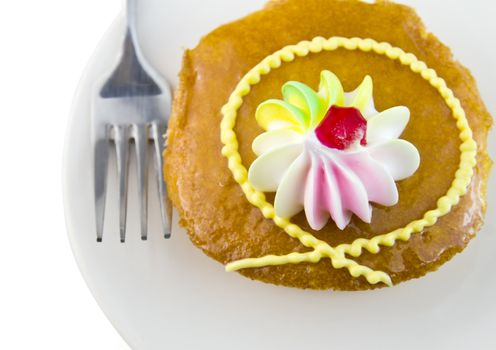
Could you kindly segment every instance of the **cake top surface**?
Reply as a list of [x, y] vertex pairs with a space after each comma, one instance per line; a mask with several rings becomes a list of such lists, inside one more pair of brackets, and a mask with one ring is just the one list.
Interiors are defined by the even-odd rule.
[[[360, 264], [385, 272], [396, 282], [419, 276], [434, 268], [465, 246], [481, 224], [484, 206], [478, 197], [483, 194], [488, 161], [484, 151], [486, 133], [491, 120], [479, 97], [472, 78], [466, 69], [453, 60], [450, 51], [425, 30], [415, 13], [407, 7], [386, 2], [367, 4], [356, 1], [333, 1], [313, 0], [305, 1], [287, 0], [270, 2], [265, 9], [236, 22], [223, 26], [206, 36], [196, 49], [186, 52], [179, 90], [176, 96], [166, 159], [166, 175], [172, 198], [193, 241], [208, 254], [223, 263], [250, 257], [308, 251], [300, 242], [290, 237], [249, 202], [234, 179], [221, 153], [223, 146], [219, 138], [222, 108], [242, 77], [264, 58], [283, 47], [319, 36], [370, 37], [378, 41], [386, 41], [414, 54], [437, 72], [460, 99], [480, 150], [474, 176], [467, 195], [463, 197], [450, 213], [419, 234], [390, 248], [383, 248], [378, 255], [366, 252], [357, 259]], [[332, 246], [352, 242], [359, 238], [370, 238], [406, 225], [435, 207], [437, 200], [449, 190], [459, 164], [460, 146], [459, 131], [451, 111], [442, 96], [421, 77], [395, 61], [367, 52], [336, 50], [301, 57], [273, 71], [251, 89], [237, 113], [235, 131], [243, 164], [249, 167], [257, 157], [252, 148], [253, 141], [264, 131], [255, 118], [257, 106], [270, 99], [282, 99], [281, 88], [287, 81], [297, 81], [311, 87], [319, 87], [320, 71], [329, 70], [339, 77], [345, 91], [351, 91], [369, 74], [374, 81], [374, 107], [381, 111], [397, 106], [406, 106], [410, 111], [410, 120], [400, 136], [418, 149], [421, 161], [418, 170], [409, 177], [397, 183], [399, 202], [391, 207], [374, 205], [370, 224], [354, 216], [342, 231], [331, 220], [320, 230], [312, 230], [303, 212], [292, 219], [299, 227]], [[274, 283], [307, 288], [367, 289], [371, 286], [363, 279], [350, 279], [346, 271], [333, 269], [328, 260], [316, 263], [241, 270], [247, 276]], [[266, 199], [273, 204], [274, 198], [269, 194]]]

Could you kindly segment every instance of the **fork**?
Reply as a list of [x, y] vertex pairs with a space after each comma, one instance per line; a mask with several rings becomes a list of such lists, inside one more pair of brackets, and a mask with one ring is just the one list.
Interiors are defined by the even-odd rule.
[[94, 88], [91, 111], [92, 127], [92, 143], [94, 154], [94, 190], [97, 242], [102, 242], [104, 224], [107, 183], [109, 150], [114, 146], [117, 160], [120, 240], [124, 243], [126, 236], [128, 179], [130, 145], [134, 143], [136, 154], [141, 239], [146, 240], [148, 235], [147, 220], [148, 222], [147, 198], [148, 176], [147, 153], [148, 143], [153, 144], [155, 171], [158, 184], [161, 218], [164, 237], [169, 239], [171, 232], [171, 208], [162, 174], [162, 158], [164, 143], [162, 136], [166, 131], [170, 108], [170, 90], [168, 84], [151, 66], [142, 54], [138, 41], [136, 26], [137, 16], [137, 0], [126, 0], [126, 28], [122, 52], [120, 60], [112, 72]]

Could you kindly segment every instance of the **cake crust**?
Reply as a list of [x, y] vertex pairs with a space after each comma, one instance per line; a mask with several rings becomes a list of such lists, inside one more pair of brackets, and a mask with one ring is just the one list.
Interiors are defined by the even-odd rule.
[[[250, 204], [233, 178], [221, 151], [219, 124], [222, 117], [220, 111], [240, 78], [263, 58], [282, 47], [318, 36], [370, 37], [378, 41], [386, 41], [414, 54], [438, 72], [461, 101], [478, 146], [477, 165], [467, 193], [453, 209], [433, 226], [413, 235], [408, 242], [397, 242], [392, 248], [383, 247], [379, 254], [363, 253], [356, 262], [388, 273], [395, 284], [433, 271], [463, 249], [481, 227], [485, 210], [486, 183], [491, 163], [486, 152], [486, 139], [492, 120], [479, 96], [475, 82], [469, 71], [454, 59], [449, 49], [425, 29], [421, 21], [411, 8], [384, 1], [372, 4], [351, 0], [278, 0], [269, 2], [264, 9], [237, 21], [218, 28], [203, 38], [196, 48], [185, 52], [179, 86], [175, 94], [172, 117], [169, 125], [167, 150], [165, 154], [165, 175], [171, 200], [179, 212], [181, 225], [185, 227], [193, 243], [214, 259], [224, 264], [238, 259], [307, 250], [296, 240], [288, 236], [270, 220], [264, 218], [258, 209]], [[262, 132], [254, 117], [256, 107], [264, 100], [281, 97], [280, 87], [288, 80], [298, 80], [316, 88], [321, 70], [328, 69], [340, 76], [346, 91], [354, 88], [367, 73], [374, 79], [374, 97], [378, 111], [397, 105], [409, 106], [412, 118], [402, 137], [411, 142], [419, 149], [422, 161], [415, 176], [397, 183], [400, 196], [399, 204], [390, 208], [375, 206], [371, 224], [365, 224], [355, 217], [347, 228], [341, 232], [331, 221], [322, 231], [311, 231], [302, 213], [293, 218], [294, 222], [331, 245], [351, 242], [359, 237], [369, 238], [403, 226], [436, 206], [436, 201], [450, 186], [459, 162], [459, 144], [458, 131], [449, 109], [442, 98], [429, 84], [398, 63], [370, 53], [337, 50], [300, 58], [272, 72], [253, 88], [238, 112], [236, 130], [242, 162], [248, 167], [255, 158], [250, 146], [254, 138]], [[270, 283], [302, 288], [345, 290], [360, 290], [383, 286], [370, 284], [363, 278], [352, 278], [346, 270], [334, 269], [327, 258], [318, 263], [275, 266], [241, 270], [244, 276]]]

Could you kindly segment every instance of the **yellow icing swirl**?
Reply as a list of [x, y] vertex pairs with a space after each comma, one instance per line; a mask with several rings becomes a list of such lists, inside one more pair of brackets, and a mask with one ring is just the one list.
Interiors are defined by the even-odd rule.
[[[228, 160], [228, 166], [232, 173], [236, 182], [240, 185], [249, 202], [260, 209], [264, 217], [272, 220], [290, 236], [299, 240], [305, 246], [313, 249], [309, 252], [301, 253], [294, 252], [281, 256], [269, 255], [262, 257], [237, 260], [226, 265], [226, 271], [234, 271], [239, 269], [307, 262], [315, 263], [324, 258], [329, 258], [334, 268], [346, 268], [354, 278], [362, 276], [373, 285], [381, 282], [391, 287], [392, 281], [389, 275], [382, 271], [376, 271], [360, 264], [345, 256], [359, 257], [365, 250], [376, 255], [380, 250], [380, 246], [392, 247], [397, 240], [406, 241], [410, 239], [411, 235], [435, 224], [440, 217], [450, 212], [452, 207], [458, 203], [461, 196], [465, 194], [470, 183], [476, 163], [477, 146], [460, 101], [442, 78], [432, 69], [414, 55], [385, 42], [380, 43], [372, 39], [333, 37], [326, 39], [322, 37], [317, 37], [310, 41], [303, 41], [295, 45], [289, 45], [267, 57], [249, 71], [239, 82], [226, 104], [222, 107], [221, 140], [224, 145], [221, 152]], [[462, 142], [460, 146], [460, 163], [451, 186], [445, 195], [438, 199], [436, 209], [427, 211], [422, 218], [412, 221], [408, 225], [385, 234], [378, 235], [370, 239], [360, 238], [349, 244], [343, 244], [333, 247], [309, 233], [287, 219], [276, 216], [272, 204], [267, 202], [263, 193], [254, 189], [248, 180], [247, 173], [238, 150], [238, 142], [234, 128], [238, 110], [243, 102], [243, 97], [249, 94], [252, 85], [259, 83], [263, 75], [267, 75], [271, 70], [279, 68], [283, 62], [291, 62], [297, 58], [324, 51], [333, 51], [339, 48], [376, 53], [398, 61], [420, 75], [438, 91], [452, 111], [457, 127], [460, 131], [459, 136]]]

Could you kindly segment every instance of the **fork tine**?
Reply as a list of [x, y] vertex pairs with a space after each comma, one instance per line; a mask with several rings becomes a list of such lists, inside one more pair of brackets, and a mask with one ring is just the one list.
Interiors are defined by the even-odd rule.
[[105, 126], [98, 137], [96, 137], [94, 144], [94, 184], [95, 214], [96, 220], [97, 242], [101, 242], [103, 237], [103, 233], [105, 210], [106, 192], [108, 165], [109, 143], [108, 134], [108, 130]]
[[148, 128], [143, 125], [134, 125], [134, 133], [133, 137], [135, 141], [136, 152], [138, 187], [138, 194], [140, 205], [140, 217], [141, 239], [146, 241], [147, 237], [147, 191], [147, 154], [148, 132]]
[[121, 242], [125, 242], [126, 230], [127, 206], [128, 180], [129, 158], [129, 127], [120, 125], [121, 126], [114, 126], [114, 137], [116, 148], [117, 165], [119, 189], [119, 220], [120, 238]]
[[151, 128], [151, 136], [153, 140], [155, 160], [155, 170], [158, 186], [161, 215], [165, 238], [170, 238], [171, 234], [171, 227], [172, 207], [168, 198], [162, 171], [163, 167], [162, 157], [164, 148], [161, 132], [165, 130], [165, 126], [161, 123], [152, 123]]

